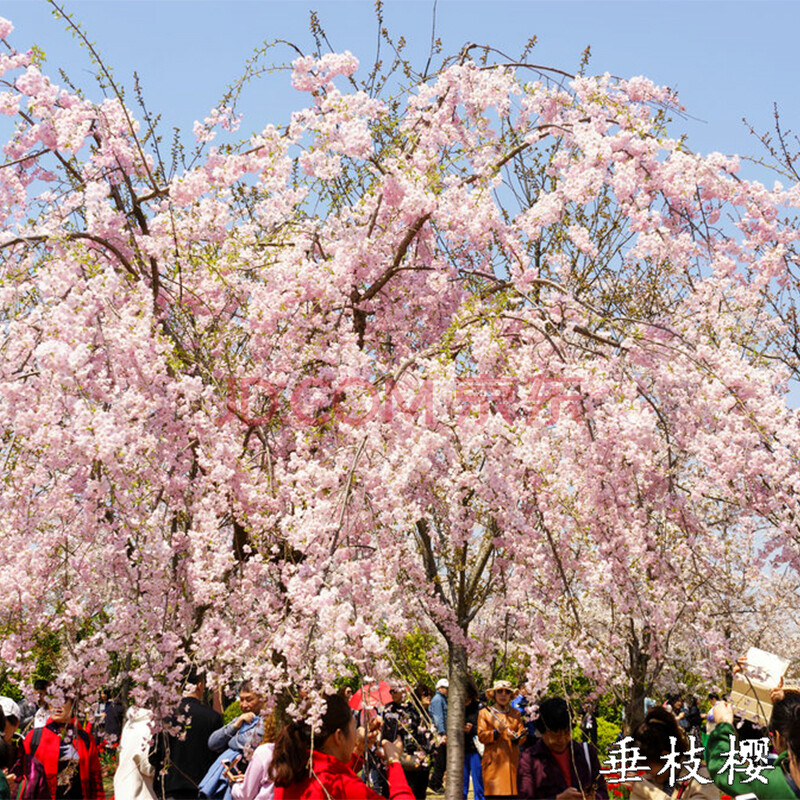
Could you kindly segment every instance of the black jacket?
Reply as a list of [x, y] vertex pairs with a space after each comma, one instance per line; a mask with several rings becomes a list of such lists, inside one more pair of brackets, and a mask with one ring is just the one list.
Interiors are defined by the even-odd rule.
[[465, 756], [477, 752], [473, 739], [477, 736], [478, 722], [478, 714], [480, 709], [480, 705], [476, 700], [466, 706], [465, 711], [465, 723], [471, 723], [472, 727], [469, 733], [465, 733]]
[[178, 717], [184, 717], [182, 724], [187, 731], [184, 740], [163, 733], [159, 735], [153, 761], [158, 773], [156, 791], [159, 797], [190, 798], [197, 798], [199, 784], [216, 758], [216, 754], [208, 748], [208, 739], [211, 734], [223, 726], [224, 722], [220, 714], [194, 697], [185, 697], [181, 702], [178, 712]]

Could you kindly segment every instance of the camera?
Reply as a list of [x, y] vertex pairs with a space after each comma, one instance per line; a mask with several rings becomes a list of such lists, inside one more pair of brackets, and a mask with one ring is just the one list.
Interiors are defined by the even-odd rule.
[[399, 730], [399, 721], [396, 715], [387, 715], [384, 717], [381, 735], [381, 739], [393, 742], [398, 738]]

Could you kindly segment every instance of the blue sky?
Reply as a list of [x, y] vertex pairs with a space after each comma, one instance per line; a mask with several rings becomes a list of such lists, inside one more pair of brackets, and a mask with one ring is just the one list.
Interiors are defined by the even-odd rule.
[[[515, 57], [532, 34], [539, 40], [530, 60], [574, 72], [584, 48], [591, 46], [590, 73], [610, 72], [623, 78], [641, 74], [678, 90], [688, 116], [673, 123], [672, 134], [688, 133], [690, 147], [697, 151], [762, 155], [762, 148], [741, 121], [745, 116], [759, 132], [773, 126], [773, 103], [778, 102], [784, 127], [800, 131], [800, 95], [797, 84], [796, 39], [800, 24], [800, 0], [725, 1], [639, 0], [440, 0], [436, 6], [436, 29], [445, 53], [458, 52], [466, 42], [489, 44]], [[139, 72], [150, 111], [161, 114], [167, 136], [172, 125], [184, 129], [190, 142], [193, 121], [204, 117], [243, 70], [246, 59], [265, 41], [286, 38], [308, 53], [314, 48], [309, 31], [309, 11], [316, 8], [334, 49], [355, 52], [365, 73], [375, 56], [378, 29], [372, 0], [64, 0], [66, 7], [80, 21], [122, 83], [130, 87], [134, 70]], [[43, 0], [2, 0], [0, 14], [15, 22], [11, 42], [20, 49], [36, 44], [47, 53], [47, 70], [57, 80], [57, 67], [64, 67], [74, 82], [91, 88], [90, 60]], [[288, 75], [283, 72], [251, 86], [244, 97], [242, 133], [262, 130], [267, 123], [282, 124], [306, 98], [290, 89]], [[396, 39], [403, 35], [408, 44], [407, 55], [419, 69], [425, 64], [430, 42], [434, 0], [385, 0], [384, 21]], [[771, 182], [774, 175], [744, 162], [742, 175]], [[792, 406], [800, 405], [800, 390], [789, 393]], [[289, 49], [277, 52], [276, 59], [291, 58]]]
[[[800, 20], [800, 2], [650, 2], [646, 0], [578, 2], [438, 0], [436, 34], [442, 38], [445, 52], [458, 51], [465, 42], [489, 43], [515, 57], [531, 34], [539, 38], [532, 60], [573, 71], [585, 46], [593, 48], [589, 73], [609, 72], [624, 77], [643, 74], [657, 82], [678, 88], [689, 117], [675, 122], [673, 133], [687, 132], [693, 150], [759, 154], [759, 143], [749, 135], [741, 120], [746, 116], [760, 131], [771, 127], [773, 102], [778, 102], [785, 125], [800, 131], [795, 49]], [[264, 40], [289, 39], [306, 51], [312, 50], [308, 10], [316, 8], [335, 49], [353, 51], [367, 67], [375, 56], [377, 26], [372, 3], [365, 0], [201, 0], [66, 0], [66, 7], [81, 21], [121, 81], [130, 85], [133, 70], [139, 71], [150, 110], [162, 114], [165, 123], [190, 130], [194, 120], [203, 117], [241, 71], [247, 58]], [[22, 48], [35, 43], [46, 51], [51, 73], [62, 65], [77, 83], [88, 86], [89, 60], [42, 0], [3, 0], [1, 14], [16, 23], [11, 42]], [[288, 76], [279, 75], [250, 88], [245, 98], [243, 132], [259, 130], [268, 122], [282, 123], [302, 99], [288, 87]], [[405, 36], [412, 61], [423, 66], [430, 41], [433, 0], [386, 0], [385, 23], [396, 37]]]

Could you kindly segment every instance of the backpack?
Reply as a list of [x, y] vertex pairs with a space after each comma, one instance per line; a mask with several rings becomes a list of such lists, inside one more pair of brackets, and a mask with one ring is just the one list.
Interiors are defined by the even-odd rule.
[[44, 798], [50, 798], [51, 794], [44, 767], [34, 754], [40, 743], [43, 728], [35, 728], [33, 733], [30, 745], [30, 753], [26, 753], [24, 757], [24, 773], [23, 778], [18, 796], [19, 800], [40, 800]]

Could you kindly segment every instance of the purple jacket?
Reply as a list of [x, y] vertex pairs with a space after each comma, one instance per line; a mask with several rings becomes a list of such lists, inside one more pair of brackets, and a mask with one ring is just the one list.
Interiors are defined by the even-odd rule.
[[[568, 787], [558, 763], [544, 743], [540, 740], [522, 753], [518, 771], [518, 797], [522, 800], [551, 800]], [[590, 744], [586, 745], [572, 741], [570, 745], [572, 754], [571, 762], [572, 786], [587, 789], [596, 782], [596, 797], [608, 800], [608, 795], [604, 778], [599, 774], [600, 764], [595, 748]], [[588, 747], [589, 763], [586, 757], [586, 747]]]

